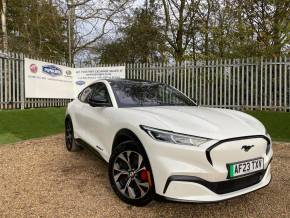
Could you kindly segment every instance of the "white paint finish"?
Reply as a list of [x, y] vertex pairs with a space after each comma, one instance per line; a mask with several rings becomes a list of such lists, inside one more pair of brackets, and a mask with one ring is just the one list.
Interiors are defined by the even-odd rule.
[[181, 182], [172, 182], [171, 186], [170, 184], [166, 193], [166, 197], [167, 197], [183, 201], [198, 202], [211, 202], [220, 201], [231, 198], [251, 192], [261, 188], [264, 187], [270, 183], [271, 178], [270, 167], [269, 168], [266, 173], [265, 176], [261, 182], [248, 188], [225, 194], [219, 195], [200, 185], [195, 183]]
[[159, 125], [161, 129], [166, 129], [171, 131], [185, 133], [185, 134], [194, 135], [216, 139], [220, 139], [236, 137], [240, 136], [253, 135], [265, 134], [265, 130], [261, 123], [254, 118], [241, 112], [234, 111], [223, 109], [218, 109], [203, 107], [192, 107], [170, 106], [162, 106], [158, 107], [146, 107], [128, 108], [127, 110], [129, 111], [142, 113], [160, 120]]
[[[268, 158], [265, 152], [266, 150], [267, 145], [267, 141], [265, 139], [261, 138], [255, 138], [253, 139], [249, 139], [233, 141], [223, 143], [215, 148], [211, 151], [211, 156], [213, 163], [214, 166], [222, 170], [226, 171], [226, 164], [229, 163], [233, 163], [241, 161], [244, 161], [256, 158], [260, 158], [260, 157], [265, 159], [265, 161], [268, 161]], [[247, 152], [246, 152], [240, 148], [244, 145], [250, 145], [248, 146], [255, 145]]]
[[[76, 137], [81, 138], [97, 150], [107, 162], [110, 157], [112, 148], [113, 140], [117, 132], [122, 129], [129, 129], [135, 134], [143, 145], [147, 154], [152, 168], [156, 192], [161, 195], [184, 200], [197, 201], [216, 201], [225, 199], [252, 191], [268, 184], [270, 179], [270, 174], [269, 169], [263, 181], [256, 185], [242, 190], [223, 195], [218, 195], [210, 191], [202, 186], [191, 183], [179, 182], [173, 182], [169, 185], [168, 190], [165, 194], [163, 192], [165, 184], [169, 176], [174, 175], [179, 175], [196, 176], [211, 182], [226, 180], [228, 174], [226, 164], [260, 157], [264, 158], [265, 167], [268, 165], [273, 153], [271, 149], [268, 155], [266, 155], [266, 143], [264, 139], [257, 138], [223, 143], [213, 149], [211, 154], [213, 165], [209, 163], [206, 157], [206, 150], [220, 140], [236, 137], [255, 135], [265, 135], [265, 128], [258, 120], [244, 113], [231, 110], [200, 107], [165, 106], [124, 108], [118, 108], [112, 91], [108, 82], [102, 80], [98, 82], [104, 82], [108, 88], [109, 93], [113, 103], [113, 107], [92, 107], [76, 99], [68, 105], [67, 113], [72, 117]], [[139, 127], [143, 125], [174, 132], [202, 137], [211, 138], [206, 142], [198, 147], [185, 145], [180, 145], [157, 141], [150, 137], [145, 131]], [[250, 152], [245, 152], [240, 149], [244, 144], [253, 144], [255, 145]]]

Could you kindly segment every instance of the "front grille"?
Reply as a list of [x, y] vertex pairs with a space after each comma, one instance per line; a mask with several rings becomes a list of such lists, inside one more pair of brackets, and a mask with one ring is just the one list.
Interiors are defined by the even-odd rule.
[[226, 142], [228, 142], [242, 140], [250, 139], [261, 138], [265, 139], [267, 142], [266, 154], [268, 154], [268, 153], [270, 149], [271, 142], [269, 138], [263, 135], [250, 135], [252, 136], [247, 136], [232, 138], [230, 138], [222, 140], [219, 141], [208, 148], [207, 147], [206, 153], [206, 157], [208, 161], [211, 165], [213, 165], [212, 158], [210, 152], [216, 147]]
[[204, 184], [205, 186], [214, 192], [218, 194], [224, 194], [232, 192], [246, 188], [254, 185], [258, 183], [262, 180], [264, 176], [266, 171], [264, 169], [264, 171], [240, 178], [224, 181], [220, 182], [210, 183]]
[[254, 174], [239, 178], [224, 181], [218, 182], [210, 182], [205, 180], [198, 177], [193, 176], [177, 175], [173, 175], [168, 178], [164, 187], [163, 193], [165, 193], [169, 185], [172, 181], [177, 181], [190, 182], [197, 183], [206, 187], [212, 191], [218, 194], [224, 194], [232, 192], [246, 188], [254, 185], [260, 182], [263, 178], [265, 174], [267, 169], [263, 170]]

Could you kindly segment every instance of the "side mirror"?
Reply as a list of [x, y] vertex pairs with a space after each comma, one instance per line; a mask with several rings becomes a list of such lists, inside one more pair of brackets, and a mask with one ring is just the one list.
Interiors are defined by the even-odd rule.
[[107, 99], [94, 98], [90, 98], [88, 101], [88, 104], [93, 107], [108, 107], [112, 106], [110, 102], [109, 103]]

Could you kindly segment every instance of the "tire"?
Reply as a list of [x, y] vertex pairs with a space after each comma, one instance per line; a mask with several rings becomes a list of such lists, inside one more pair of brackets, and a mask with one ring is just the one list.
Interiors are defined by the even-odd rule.
[[151, 202], [154, 198], [155, 194], [154, 182], [152, 172], [149, 161], [145, 152], [142, 146], [138, 142], [130, 140], [119, 144], [113, 151], [109, 161], [109, 177], [111, 185], [114, 191], [121, 200], [129, 204], [136, 206], [144, 206]]
[[65, 121], [65, 144], [68, 151], [73, 152], [81, 150], [81, 146], [79, 146], [76, 142], [75, 137], [74, 139], [74, 134], [73, 125], [70, 117], [67, 117]]

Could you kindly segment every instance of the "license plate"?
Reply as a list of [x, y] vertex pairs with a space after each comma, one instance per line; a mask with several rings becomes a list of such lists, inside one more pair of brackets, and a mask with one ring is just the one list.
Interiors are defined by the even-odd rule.
[[259, 158], [255, 159], [244, 161], [228, 164], [228, 176], [229, 178], [238, 177], [243, 175], [250, 174], [254, 172], [259, 171], [264, 169], [264, 162], [263, 158]]

